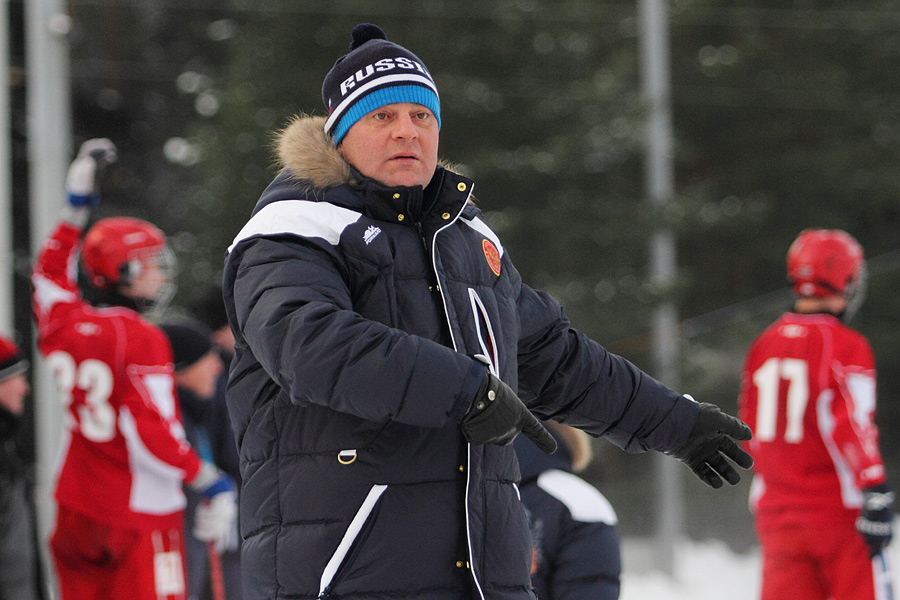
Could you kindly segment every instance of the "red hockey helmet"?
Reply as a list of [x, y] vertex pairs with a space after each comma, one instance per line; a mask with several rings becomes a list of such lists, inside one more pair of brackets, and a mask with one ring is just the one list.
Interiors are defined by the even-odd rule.
[[800, 297], [821, 297], [838, 294], [850, 297], [856, 294], [864, 282], [865, 267], [862, 246], [851, 236], [843, 230], [807, 229], [800, 233], [789, 249], [787, 256], [787, 266], [788, 276], [793, 284], [793, 292]]
[[13, 340], [1, 334], [0, 335], [0, 381], [3, 381], [13, 376], [23, 372], [28, 369], [28, 363], [24, 358], [19, 348]]
[[84, 237], [81, 253], [81, 263], [92, 285], [99, 289], [107, 289], [130, 283], [133, 277], [140, 272], [148, 260], [167, 251], [165, 234], [150, 223], [139, 219], [127, 217], [113, 217], [99, 220]]

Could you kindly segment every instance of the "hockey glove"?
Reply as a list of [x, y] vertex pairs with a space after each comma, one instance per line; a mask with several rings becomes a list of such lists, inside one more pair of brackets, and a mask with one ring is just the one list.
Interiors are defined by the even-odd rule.
[[116, 146], [107, 138], [98, 138], [85, 141], [80, 148], [77, 157], [71, 164], [68, 171], [65, 185], [68, 203], [73, 207], [96, 206], [99, 201], [97, 186], [99, 178], [107, 167], [117, 160]]
[[892, 538], [892, 529], [894, 494], [886, 484], [882, 484], [863, 489], [863, 506], [860, 514], [856, 522], [856, 529], [860, 532], [869, 548], [870, 557], [878, 555], [888, 544]]
[[236, 523], [237, 517], [236, 488], [233, 479], [209, 463], [204, 463], [199, 475], [188, 485], [206, 500], [198, 506], [195, 516], [193, 531], [195, 538], [205, 542], [212, 542], [218, 552], [237, 548], [237, 536]]
[[212, 544], [219, 553], [237, 548], [237, 512], [236, 495], [234, 491], [219, 493], [208, 501], [200, 504], [197, 508], [194, 520], [193, 534], [198, 539]]
[[722, 477], [733, 486], [741, 480], [738, 473], [725, 457], [729, 458], [742, 468], [749, 469], [753, 464], [753, 458], [739, 447], [734, 440], [748, 441], [753, 436], [750, 428], [740, 420], [723, 412], [715, 405], [708, 403], [700, 403], [698, 418], [684, 445], [676, 451], [669, 452], [669, 454], [682, 461], [705, 483], [714, 488], [722, 487]]
[[467, 441], [473, 444], [485, 444], [489, 443], [503, 446], [511, 444], [519, 432], [525, 433], [543, 452], [550, 454], [556, 450], [557, 442], [517, 396], [513, 390], [497, 377], [488, 371], [468, 411], [462, 421], [462, 432]]
[[229, 492], [235, 492], [236, 487], [234, 481], [230, 476], [218, 469], [215, 465], [204, 461], [200, 470], [193, 480], [189, 482], [190, 488], [202, 496], [205, 500], [210, 500], [220, 493]]

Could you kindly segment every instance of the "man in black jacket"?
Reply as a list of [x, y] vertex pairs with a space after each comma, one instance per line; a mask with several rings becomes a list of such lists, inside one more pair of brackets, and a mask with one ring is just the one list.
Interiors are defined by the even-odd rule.
[[572, 328], [555, 299], [524, 284], [497, 236], [481, 219], [471, 199], [473, 181], [436, 163], [441, 117], [437, 87], [420, 58], [388, 40], [380, 28], [366, 23], [353, 29], [351, 51], [337, 61], [322, 85], [328, 118], [299, 116], [278, 134], [278, 154], [282, 170], [262, 195], [252, 215], [227, 251], [223, 296], [237, 345], [229, 376], [228, 403], [239, 446], [242, 473], [241, 522], [245, 598], [384, 598], [511, 600], [534, 598], [530, 580], [531, 544], [528, 523], [515, 486], [520, 474], [511, 442], [520, 431], [549, 453], [557, 444], [537, 418], [560, 421], [611, 440], [628, 451], [656, 450], [674, 454], [714, 488], [740, 479], [726, 457], [747, 469], [751, 462], [733, 439], [747, 439], [750, 430], [735, 418], [674, 392]]

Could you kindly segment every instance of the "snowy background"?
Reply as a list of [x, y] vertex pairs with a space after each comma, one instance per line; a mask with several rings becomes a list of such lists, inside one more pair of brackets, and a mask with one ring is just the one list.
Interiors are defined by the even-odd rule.
[[[676, 578], [670, 578], [652, 567], [653, 556], [651, 541], [627, 537], [623, 542], [623, 570], [621, 600], [734, 600], [757, 600], [760, 586], [760, 563], [758, 550], [745, 554], [735, 554], [723, 542], [686, 542], [678, 551], [675, 560]], [[893, 584], [895, 590], [900, 590], [900, 575], [896, 566], [900, 564], [900, 544], [892, 543], [889, 554], [894, 567]]]

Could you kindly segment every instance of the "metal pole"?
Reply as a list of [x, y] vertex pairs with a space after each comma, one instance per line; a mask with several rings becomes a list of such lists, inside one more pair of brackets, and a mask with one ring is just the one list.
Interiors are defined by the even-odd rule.
[[[642, 91], [649, 110], [645, 140], [645, 186], [649, 202], [658, 211], [672, 199], [674, 192], [674, 179], [672, 161], [672, 128], [670, 88], [668, 23], [666, 0], [639, 0], [640, 45], [642, 72]], [[667, 574], [674, 575], [675, 548], [681, 536], [684, 512], [680, 465], [670, 458], [660, 454], [655, 457], [658, 487], [656, 496], [657, 522], [656, 564]], [[664, 301], [657, 307], [653, 320], [653, 348], [656, 376], [667, 385], [675, 389], [679, 388], [679, 347], [677, 335], [677, 311], [672, 301]], [[650, 249], [651, 258], [650, 277], [655, 288], [665, 295], [675, 282], [677, 270], [675, 236], [670, 229], [661, 226], [656, 228], [651, 240]]]
[[[0, 88], [0, 332], [13, 338], [14, 328], [14, 250], [12, 224], [13, 214], [13, 200], [11, 170], [10, 129], [10, 90], [8, 82], [4, 81]], [[0, 0], [0, 67], [4, 74], [8, 74], [10, 69], [9, 52], [10, 37], [9, 32], [9, 0]]]
[[[25, 13], [29, 176], [32, 255], [36, 253], [57, 220], [64, 202], [64, 179], [70, 156], [72, 135], [68, 45], [66, 37], [70, 22], [62, 0], [26, 0]], [[56, 401], [56, 393], [48, 371], [41, 360], [37, 360], [33, 372], [35, 411], [37, 475], [36, 498], [39, 536], [43, 541], [48, 537], [55, 519], [55, 505], [52, 499], [54, 479], [54, 466], [61, 436], [62, 412]], [[47, 566], [47, 582], [56, 581], [48, 565], [52, 564], [45, 554], [43, 564]], [[42, 549], [46, 554], [46, 543]]]

